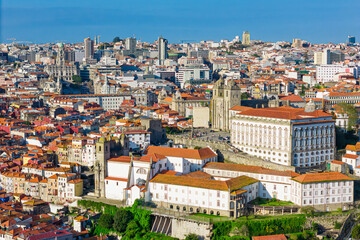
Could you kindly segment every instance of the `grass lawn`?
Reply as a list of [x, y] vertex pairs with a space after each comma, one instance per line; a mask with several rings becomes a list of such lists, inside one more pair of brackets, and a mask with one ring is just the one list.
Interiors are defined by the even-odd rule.
[[285, 201], [275, 200], [275, 201], [271, 199], [258, 198], [250, 202], [250, 204], [261, 206], [289, 206], [294, 205], [293, 203], [289, 201]]
[[282, 215], [251, 215], [247, 217], [245, 216], [234, 219], [229, 217], [212, 215], [205, 214], [199, 213], [198, 213], [191, 215], [187, 216], [188, 218], [200, 221], [213, 222], [211, 223], [226, 221], [237, 221], [256, 220], [266, 220], [271, 219], [290, 218], [304, 216], [304, 214], [300, 214]]

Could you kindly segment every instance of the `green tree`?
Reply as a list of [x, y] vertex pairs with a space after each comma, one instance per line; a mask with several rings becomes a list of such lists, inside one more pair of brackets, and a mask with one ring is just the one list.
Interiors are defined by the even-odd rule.
[[243, 100], [247, 100], [250, 96], [251, 95], [247, 92], [243, 92], [241, 95], [241, 99]]
[[109, 214], [102, 214], [100, 217], [98, 222], [99, 226], [100, 226], [107, 229], [111, 229], [113, 225], [114, 219], [113, 221], [113, 216], [112, 216]]
[[357, 113], [355, 108], [352, 104], [344, 103], [346, 102], [342, 102], [337, 104], [338, 108], [339, 107], [338, 111], [342, 112], [347, 114], [349, 118], [348, 123], [348, 129], [346, 130], [350, 131], [357, 123], [358, 118]]
[[77, 75], [73, 75], [72, 79], [75, 83], [80, 84], [82, 83], [82, 78], [81, 77]]
[[124, 239], [135, 239], [135, 236], [138, 235], [136, 234], [141, 232], [141, 228], [137, 222], [133, 220], [127, 225], [126, 230], [126, 238]]
[[113, 226], [114, 230], [120, 233], [121, 233], [125, 231], [128, 224], [132, 219], [133, 218], [132, 213], [122, 208], [117, 212], [116, 213], [114, 217], [114, 221]]
[[356, 239], [360, 239], [360, 225], [357, 225], [353, 228], [352, 233], [352, 238]]
[[308, 216], [312, 216], [313, 218], [315, 211], [314, 207], [308, 206], [305, 207], [302, 207], [301, 210], [302, 213]]
[[198, 235], [197, 235], [193, 233], [189, 234], [185, 237], [185, 240], [199, 240], [199, 239]]
[[116, 43], [121, 41], [121, 39], [117, 36], [113, 39], [113, 43]]

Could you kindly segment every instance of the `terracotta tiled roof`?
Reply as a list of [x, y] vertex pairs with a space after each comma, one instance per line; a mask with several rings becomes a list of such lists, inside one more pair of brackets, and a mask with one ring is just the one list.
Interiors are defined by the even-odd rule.
[[273, 175], [291, 177], [301, 176], [300, 175], [292, 171], [283, 171], [273, 170], [266, 168], [257, 166], [247, 165], [228, 163], [212, 162], [208, 162], [203, 168], [213, 169], [218, 170], [216, 169], [223, 170], [233, 171], [244, 172], [255, 173]]
[[290, 96], [286, 96], [279, 99], [282, 100], [286, 101], [289, 100], [291, 102], [304, 102], [304, 99], [302, 98], [298, 95], [288, 95]]
[[345, 164], [345, 163], [341, 161], [334, 160], [330, 163], [339, 164], [340, 165]]
[[217, 155], [215, 152], [208, 147], [200, 149], [190, 149], [174, 148], [166, 147], [150, 146], [145, 150], [145, 154], [151, 154], [155, 153], [160, 154], [165, 156], [178, 157], [194, 159], [207, 159], [212, 157], [216, 157]]
[[244, 111], [249, 110], [254, 108], [243, 106], [239, 106], [237, 105], [233, 107], [229, 110], [238, 111]]
[[149, 154], [141, 157], [141, 158], [138, 159], [138, 161], [141, 161], [150, 162], [151, 158], [153, 162], [156, 162], [162, 159], [164, 159], [167, 157], [165, 156], [160, 154], [154, 153], [153, 154]]
[[210, 189], [224, 191], [232, 191], [237, 190], [254, 183], [259, 181], [255, 179], [250, 177], [245, 176], [241, 176], [225, 181], [214, 180], [212, 179], [198, 178], [195, 180], [191, 177], [163, 174], [157, 174], [150, 182], [169, 184], [183, 186], [187, 186], [191, 187], [200, 188]]
[[348, 158], [355, 159], [359, 157], [359, 155], [347, 154], [346, 154], [342, 157], [344, 158]]
[[299, 176], [292, 179], [293, 180], [302, 183], [309, 183], [322, 182], [341, 181], [353, 181], [354, 179], [343, 174], [338, 172], [325, 172], [321, 173], [310, 173], [302, 175]]
[[183, 176], [195, 178], [202, 178], [209, 179], [213, 178], [213, 176], [207, 173], [200, 171], [194, 171], [196, 172], [187, 173], [189, 174], [184, 174]]
[[332, 117], [331, 114], [326, 113], [321, 110], [316, 110], [313, 112], [306, 112], [305, 113], [304, 108], [295, 108], [287, 106], [282, 106], [284, 107], [265, 108], [248, 110], [240, 113], [237, 115], [244, 116], [253, 116], [270, 118], [287, 119], [291, 120], [300, 119], [307, 119], [325, 117]]
[[122, 181], [126, 182], [129, 180], [125, 178], [110, 177], [106, 177], [105, 179], [107, 180]]
[[119, 162], [130, 163], [131, 161], [131, 157], [129, 156], [122, 156], [118, 157], [113, 157], [107, 160], [108, 161], [115, 162]]
[[348, 145], [346, 146], [346, 150], [354, 151], [358, 152], [356, 151], [360, 151], [360, 142], [357, 142], [356, 145]]
[[251, 238], [254, 240], [287, 240], [286, 236], [284, 234], [280, 234], [278, 235], [273, 235], [261, 236], [257, 236]]

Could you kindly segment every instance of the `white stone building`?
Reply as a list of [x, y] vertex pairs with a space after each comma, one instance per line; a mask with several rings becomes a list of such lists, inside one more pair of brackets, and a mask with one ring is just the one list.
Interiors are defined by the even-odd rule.
[[[123, 156], [111, 158], [107, 160], [107, 176], [105, 179], [105, 197], [112, 199], [123, 200], [130, 205], [138, 198], [145, 197], [145, 199], [149, 199], [149, 190], [147, 187], [147, 183], [157, 174], [163, 171], [171, 171], [177, 174], [184, 174], [199, 170], [208, 162], [213, 161], [217, 161], [217, 154], [209, 148], [205, 148], [196, 150], [192, 149], [185, 149], [162, 147], [149, 146], [145, 152], [146, 155], [139, 158]], [[164, 152], [168, 156], [163, 155]]]
[[335, 80], [335, 75], [338, 73], [350, 73], [357, 79], [359, 75], [359, 70], [360, 66], [351, 66], [339, 64], [332, 64], [334, 65], [328, 64], [330, 65], [325, 65], [317, 66], [316, 71], [316, 79], [324, 83], [329, 82], [334, 82]]
[[258, 180], [245, 176], [238, 177], [225, 181], [202, 178], [196, 178], [166, 174], [157, 174], [150, 182], [149, 186], [151, 194], [151, 200], [160, 207], [163, 207], [181, 211], [197, 212], [220, 215], [232, 217], [238, 217], [242, 216], [247, 202], [256, 198], [258, 189], [259, 187]]
[[315, 110], [315, 105], [311, 102], [304, 108], [294, 108], [286, 106], [282, 107], [257, 109], [252, 109], [239, 113], [232, 121], [231, 141], [233, 145], [242, 151], [260, 158], [283, 165], [303, 167], [314, 166], [334, 159], [335, 143], [335, 125], [331, 115], [320, 110]]
[[226, 180], [243, 175], [254, 178], [260, 181], [258, 193], [258, 197], [263, 198], [267, 198], [271, 199], [273, 198], [284, 201], [290, 201], [291, 197], [290, 198], [291, 180], [292, 178], [300, 175], [296, 173], [291, 171], [281, 171], [273, 170], [257, 166], [235, 164], [229, 163], [210, 162], [205, 165], [203, 169], [204, 172], [214, 176], [215, 179], [220, 180]]
[[310, 173], [299, 176], [292, 179], [291, 196], [291, 201], [300, 206], [311, 206], [319, 210], [326, 211], [332, 211], [340, 208], [344, 210], [349, 208], [353, 204], [354, 198], [354, 179], [351, 178], [339, 172], [325, 172], [323, 173]]
[[359, 176], [360, 176], [360, 142], [357, 142], [356, 145], [347, 145], [346, 148], [346, 154], [342, 157], [342, 161], [348, 165], [349, 167], [349, 169], [354, 175]]
[[119, 137], [122, 135], [120, 134], [125, 134], [129, 141], [129, 150], [131, 151], [143, 149], [150, 145], [150, 137], [151, 133], [152, 132], [139, 130], [140, 131], [126, 131], [118, 133], [115, 133], [114, 136]]

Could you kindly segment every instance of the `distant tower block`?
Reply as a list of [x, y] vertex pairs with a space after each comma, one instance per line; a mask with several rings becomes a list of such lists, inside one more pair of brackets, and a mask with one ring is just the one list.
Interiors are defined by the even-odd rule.
[[355, 44], [356, 40], [354, 36], [350, 36], [349, 34], [348, 39], [348, 43], [351, 44]]
[[242, 37], [242, 41], [243, 45], [250, 45], [250, 33], [248, 31], [244, 31]]
[[163, 65], [165, 60], [168, 58], [167, 47], [168, 42], [167, 39], [166, 39], [161, 36], [161, 37], [158, 38], [158, 53], [159, 65]]

